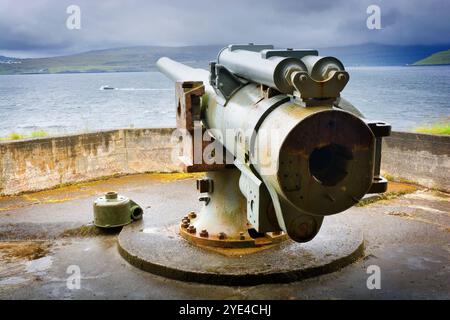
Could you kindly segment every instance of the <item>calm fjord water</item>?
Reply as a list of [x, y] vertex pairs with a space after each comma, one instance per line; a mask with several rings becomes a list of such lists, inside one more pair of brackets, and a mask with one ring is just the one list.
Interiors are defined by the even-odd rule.
[[[139, 73], [66, 74], [42, 75], [8, 75], [0, 76], [0, 136], [5, 136], [13, 132], [26, 133], [41, 129], [53, 134], [73, 133], [125, 127], [166, 127], [175, 125], [174, 84], [158, 72]], [[450, 66], [437, 66], [435, 67], [360, 67], [348, 68], [351, 79], [341, 95], [353, 103], [370, 119], [384, 120], [391, 123], [394, 130], [410, 131], [418, 126], [446, 119], [450, 116]], [[120, 90], [99, 90], [102, 85], [108, 85]]]

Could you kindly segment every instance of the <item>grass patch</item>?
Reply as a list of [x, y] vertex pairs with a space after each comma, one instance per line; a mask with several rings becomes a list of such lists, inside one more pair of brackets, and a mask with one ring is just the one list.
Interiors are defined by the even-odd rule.
[[5, 141], [18, 140], [25, 139], [26, 137], [25, 135], [13, 132], [14, 133], [12, 133], [5, 137], [0, 138], [0, 141]]
[[444, 121], [446, 122], [441, 122], [433, 124], [432, 125], [419, 127], [415, 129], [415, 132], [422, 133], [430, 134], [443, 135], [450, 135], [450, 122], [448, 121]]
[[1, 141], [10, 141], [21, 140], [29, 138], [40, 138], [45, 137], [50, 135], [45, 131], [43, 130], [37, 130], [32, 132], [28, 135], [14, 132], [5, 137], [1, 137], [0, 140]]
[[38, 138], [45, 137], [49, 135], [46, 131], [42, 130], [36, 130], [38, 131], [33, 131], [30, 135], [31, 138]]

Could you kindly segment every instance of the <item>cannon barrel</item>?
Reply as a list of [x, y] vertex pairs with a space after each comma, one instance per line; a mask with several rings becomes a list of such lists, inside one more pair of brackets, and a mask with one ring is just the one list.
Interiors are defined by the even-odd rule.
[[202, 81], [208, 83], [209, 76], [209, 72], [206, 70], [193, 68], [181, 63], [175, 61], [171, 59], [166, 57], [162, 57], [157, 61], [156, 65], [160, 71], [173, 81]]

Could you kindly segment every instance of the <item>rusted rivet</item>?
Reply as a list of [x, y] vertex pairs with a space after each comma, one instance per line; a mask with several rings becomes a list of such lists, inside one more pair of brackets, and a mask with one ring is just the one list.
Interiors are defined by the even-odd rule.
[[200, 237], [205, 237], [205, 238], [209, 236], [208, 231], [206, 229], [202, 229], [204, 230], [201, 230], [200, 235]]
[[188, 228], [188, 232], [191, 233], [196, 233], [196, 228], [192, 225], [191, 224]]
[[245, 237], [244, 232], [240, 232], [240, 240], [245, 240]]
[[187, 222], [183, 222], [181, 225], [181, 227], [186, 229], [187, 228], [188, 228], [190, 224]]
[[218, 236], [220, 240], [224, 240], [226, 238], [226, 234], [224, 232], [220, 232], [218, 235]]
[[189, 219], [195, 219], [197, 216], [195, 212], [193, 211], [191, 211], [188, 215]]

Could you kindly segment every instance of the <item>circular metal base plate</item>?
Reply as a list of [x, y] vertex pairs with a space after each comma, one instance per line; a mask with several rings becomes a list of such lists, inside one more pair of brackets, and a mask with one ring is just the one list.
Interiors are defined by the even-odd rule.
[[326, 217], [320, 233], [311, 241], [306, 243], [298, 243], [288, 240], [281, 243], [259, 248], [209, 248], [195, 245], [182, 238], [179, 234], [179, 224], [167, 215], [160, 213], [157, 218], [146, 216], [141, 220], [124, 227], [119, 236], [118, 243], [120, 254], [130, 263], [139, 268], [152, 273], [173, 279], [211, 284], [234, 285], [252, 285], [264, 283], [283, 283], [295, 281], [335, 271], [353, 262], [362, 256], [364, 251], [364, 243], [361, 231], [339, 222], [339, 216]]

